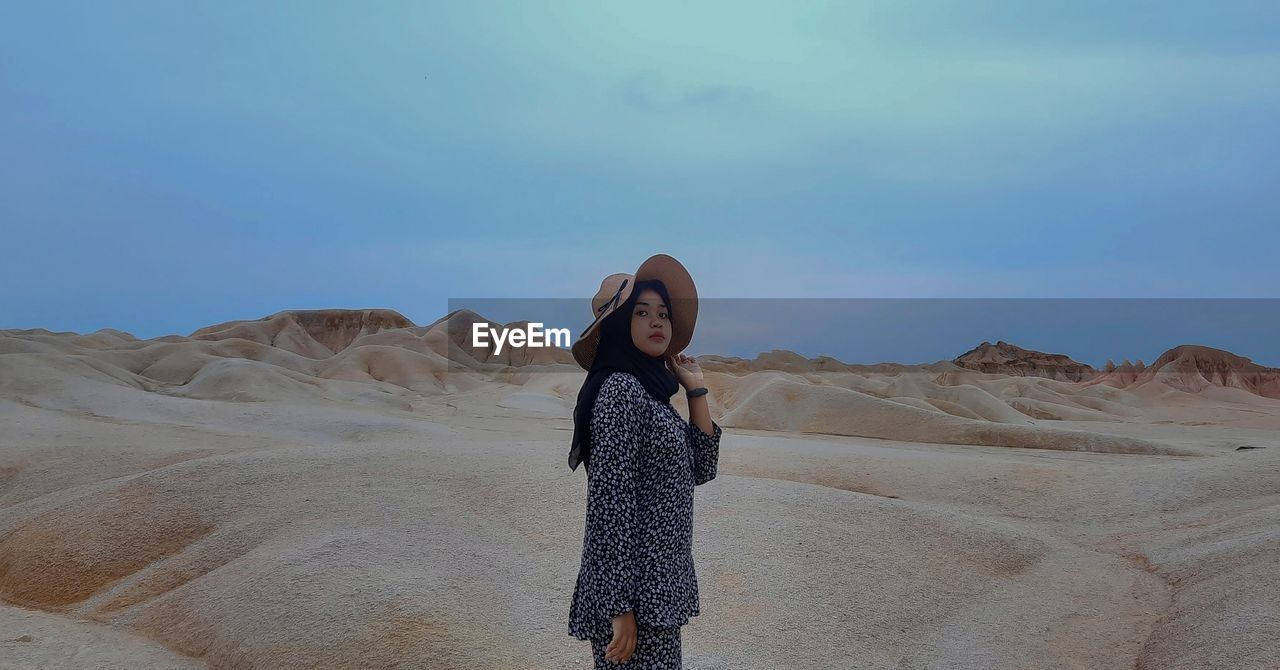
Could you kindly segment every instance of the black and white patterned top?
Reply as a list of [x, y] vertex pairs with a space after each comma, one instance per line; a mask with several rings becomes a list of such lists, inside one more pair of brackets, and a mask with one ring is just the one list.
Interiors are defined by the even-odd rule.
[[569, 612], [569, 634], [582, 640], [611, 633], [613, 617], [634, 610], [638, 626], [682, 626], [701, 611], [692, 554], [693, 488], [716, 477], [721, 427], [713, 422], [713, 435], [709, 436], [693, 422], [684, 420], [673, 406], [653, 400], [633, 374], [613, 371], [601, 385], [591, 416], [591, 448], [587, 465], [588, 488], [582, 560]]

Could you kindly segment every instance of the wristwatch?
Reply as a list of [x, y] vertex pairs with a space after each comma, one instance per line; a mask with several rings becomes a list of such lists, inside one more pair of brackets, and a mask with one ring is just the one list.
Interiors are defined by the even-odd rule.
[[708, 393], [709, 389], [706, 387], [699, 387], [699, 388], [688, 390], [686, 393], [686, 397], [690, 399], [694, 398], [699, 397]]

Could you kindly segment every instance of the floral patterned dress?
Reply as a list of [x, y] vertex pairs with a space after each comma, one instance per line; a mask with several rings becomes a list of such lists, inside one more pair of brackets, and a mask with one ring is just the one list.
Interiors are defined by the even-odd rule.
[[[713, 422], [712, 436], [684, 418], [672, 406], [652, 399], [635, 376], [625, 372], [612, 372], [601, 386], [592, 413], [585, 528], [581, 564], [569, 612], [569, 634], [580, 639], [609, 640], [614, 616], [633, 610], [638, 628], [673, 630], [678, 641], [679, 628], [701, 612], [692, 552], [693, 489], [716, 476], [722, 428]], [[647, 638], [643, 632], [637, 645]]]

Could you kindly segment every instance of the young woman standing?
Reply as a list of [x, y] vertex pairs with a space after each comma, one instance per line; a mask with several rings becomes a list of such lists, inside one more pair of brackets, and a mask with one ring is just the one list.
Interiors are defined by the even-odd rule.
[[[596, 667], [682, 669], [681, 627], [701, 611], [692, 553], [693, 488], [716, 477], [721, 428], [711, 420], [702, 371], [695, 360], [680, 353], [691, 341], [697, 314], [697, 294], [691, 277], [673, 257], [659, 254], [645, 261], [634, 275], [617, 274], [606, 277], [592, 303], [595, 320], [572, 347], [575, 359], [589, 374], [578, 396], [570, 468], [584, 462], [588, 478], [587, 508], [581, 564], [569, 613], [569, 635], [591, 642]], [[687, 422], [669, 401], [681, 386], [686, 389], [690, 418]]]

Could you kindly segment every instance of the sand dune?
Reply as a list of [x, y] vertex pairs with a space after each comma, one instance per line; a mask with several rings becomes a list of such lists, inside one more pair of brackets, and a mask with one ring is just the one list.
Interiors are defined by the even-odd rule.
[[[224, 667], [585, 667], [590, 651], [564, 631], [581, 540], [585, 480], [565, 466], [571, 412], [583, 375], [564, 351], [495, 355], [456, 336], [481, 316], [462, 310], [420, 327], [389, 309], [277, 313], [147, 341], [110, 328], [86, 334], [0, 330], [0, 600], [0, 654], [19, 666]], [[1191, 346], [1142, 366], [1114, 366], [1087, 379], [974, 369], [955, 364], [857, 366], [775, 350], [753, 360], [704, 356], [713, 415], [726, 429], [718, 477], [698, 490], [695, 548], [704, 611], [685, 631], [686, 664], [693, 668], [1135, 667], [1139, 668], [1280, 667], [1280, 589], [1274, 580], [1280, 548], [1280, 409], [1266, 368]]]

